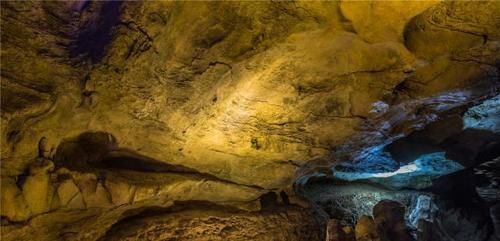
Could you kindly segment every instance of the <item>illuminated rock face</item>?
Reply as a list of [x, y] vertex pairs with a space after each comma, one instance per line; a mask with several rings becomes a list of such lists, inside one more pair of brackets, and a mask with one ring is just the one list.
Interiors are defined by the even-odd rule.
[[490, 131], [496, 133], [500, 133], [500, 94], [495, 97], [490, 99], [479, 105], [468, 110], [465, 114], [463, 122], [464, 127], [467, 128], [477, 129]]
[[455, 172], [463, 169], [464, 167], [452, 160], [445, 159], [445, 152], [438, 152], [423, 155], [410, 163], [399, 167], [398, 169], [392, 172], [379, 172], [375, 173], [357, 172], [351, 172], [335, 171], [333, 175], [339, 179], [351, 181], [360, 180], [377, 183], [394, 189], [403, 188], [423, 189], [432, 186], [432, 180], [441, 176]]
[[[387, 145], [424, 127], [452, 110], [459, 109], [480, 99], [498, 82], [499, 42], [498, 2], [303, 2], [80, 2], [2, 2], [2, 67], [2, 135], [1, 139], [2, 219], [11, 222], [29, 221], [31, 226], [2, 226], [8, 240], [30, 239], [53, 240], [62, 237], [69, 240], [97, 240], [120, 219], [136, 216], [151, 207], [166, 209], [178, 206], [178, 202], [202, 201], [249, 211], [256, 216], [268, 205], [285, 209], [290, 205], [302, 206], [293, 212], [308, 213], [305, 202], [295, 195], [292, 185], [299, 175], [330, 170], [335, 161], [342, 161], [373, 175], [387, 175], [404, 165], [384, 154]], [[296, 219], [280, 219], [277, 212], [261, 222], [301, 222]], [[466, 125], [478, 126], [474, 110], [470, 110]], [[318, 228], [310, 237], [321, 240], [322, 230]], [[431, 177], [433, 178], [458, 169], [450, 168]], [[292, 224], [286, 232], [304, 227]], [[409, 187], [408, 180], [403, 180], [398, 187]], [[497, 122], [492, 121], [480, 127], [489, 128]], [[301, 236], [282, 236], [294, 240], [301, 240]], [[237, 227], [246, 223], [235, 220]], [[87, 220], [96, 218], [96, 225]], [[131, 225], [139, 230], [145, 226]], [[170, 223], [158, 229], [172, 227]]]

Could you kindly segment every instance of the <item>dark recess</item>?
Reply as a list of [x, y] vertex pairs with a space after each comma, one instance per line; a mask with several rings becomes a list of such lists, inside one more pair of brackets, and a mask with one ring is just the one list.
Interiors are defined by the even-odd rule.
[[[112, 39], [112, 28], [119, 22], [120, 10], [122, 3], [121, 1], [105, 1], [103, 2], [94, 2], [91, 4], [86, 6], [86, 8], [92, 8], [92, 5], [100, 4], [102, 6], [96, 8], [99, 12], [96, 16], [98, 17], [94, 19], [89, 19], [81, 23], [79, 27], [82, 31], [78, 31], [78, 35], [70, 47], [70, 57], [87, 57], [94, 63], [99, 62], [105, 54], [106, 47]], [[81, 10], [85, 12], [85, 9]]]

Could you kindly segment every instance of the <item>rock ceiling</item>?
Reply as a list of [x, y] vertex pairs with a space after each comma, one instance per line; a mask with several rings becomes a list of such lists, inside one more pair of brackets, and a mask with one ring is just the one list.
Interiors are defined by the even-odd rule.
[[[500, 60], [500, 2], [443, 2], [437, 1], [393, 2], [176, 2], [158, 1], [144, 2], [32, 1], [28, 2], [1, 2], [1, 44], [2, 136], [1, 140], [2, 216], [16, 225], [1, 226], [6, 240], [26, 240], [38, 235], [41, 240], [97, 240], [104, 237], [115, 223], [148, 207], [173, 207], [174, 203], [200, 201], [219, 206], [215, 210], [234, 208], [253, 211], [263, 209], [262, 195], [269, 192], [282, 193], [281, 199], [304, 206], [304, 201], [295, 195], [292, 185], [300, 175], [330, 167], [334, 161], [363, 149], [364, 141], [370, 145], [379, 143], [376, 135], [366, 134], [367, 123], [381, 124], [380, 119], [400, 118], [385, 131], [390, 136], [407, 135], [433, 121], [429, 116], [472, 105], [496, 93]], [[444, 108], [434, 107], [421, 111], [427, 101], [448, 92], [464, 94]], [[271, 214], [259, 222], [284, 222], [278, 214]], [[295, 210], [284, 210], [294, 222], [303, 214]], [[282, 240], [299, 240], [305, 237], [288, 236]], [[65, 226], [68, 222], [80, 226], [80, 230]], [[386, 113], [408, 113], [403, 118]], [[378, 110], [377, 105], [392, 111]], [[51, 222], [52, 228], [43, 225]]]

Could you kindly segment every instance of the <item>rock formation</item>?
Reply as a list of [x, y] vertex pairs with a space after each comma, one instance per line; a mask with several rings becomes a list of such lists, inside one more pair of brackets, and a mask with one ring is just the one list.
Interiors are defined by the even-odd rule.
[[[277, 2], [103, 1], [60, 1], [1, 1], [1, 233], [4, 240], [325, 240], [329, 215], [343, 213], [345, 217], [336, 217], [342, 226], [354, 225], [359, 216], [369, 214], [377, 202], [390, 196], [404, 204], [409, 212], [422, 192], [445, 195], [464, 176], [473, 178], [469, 188], [477, 197], [478, 219], [463, 217], [468, 223], [485, 218], [484, 241], [498, 230], [498, 200], [490, 201], [492, 187], [497, 187], [493, 159], [499, 155], [498, 86], [500, 58], [500, 3], [496, 1], [473, 2], [461, 1], [390, 2], [308, 1]], [[439, 219], [446, 212], [460, 216], [461, 207], [442, 200], [443, 212], [436, 214]], [[419, 167], [419, 163], [426, 164], [418, 172], [397, 176], [406, 167]], [[324, 203], [348, 203], [348, 208], [324, 207]], [[369, 203], [352, 202], [371, 198], [367, 190], [379, 195]], [[337, 188], [342, 190], [337, 196], [329, 194]], [[491, 183], [480, 182], [485, 175]]]
[[411, 241], [413, 240], [408, 229], [406, 225], [405, 218], [405, 207], [400, 203], [393, 201], [387, 200], [383, 200], [373, 207], [373, 215], [378, 232], [381, 240], [394, 241]]

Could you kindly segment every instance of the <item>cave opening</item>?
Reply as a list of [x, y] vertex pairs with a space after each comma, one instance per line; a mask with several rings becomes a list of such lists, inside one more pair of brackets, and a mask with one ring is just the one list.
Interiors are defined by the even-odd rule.
[[[499, 95], [490, 99], [432, 122], [421, 129], [392, 141], [371, 147], [370, 154], [375, 154], [385, 161], [392, 161], [395, 168], [389, 170], [375, 167], [370, 170], [371, 164], [354, 166], [349, 163], [345, 166], [341, 163], [334, 165], [330, 174], [311, 177], [307, 181], [301, 180], [297, 189], [322, 209], [333, 220], [337, 220], [334, 226], [343, 225], [357, 227], [367, 217], [374, 217], [377, 224], [376, 212], [389, 200], [403, 205], [404, 215], [403, 222], [412, 238], [401, 238], [396, 240], [481, 240], [486, 237], [494, 237], [497, 220], [495, 209], [491, 205], [492, 196], [498, 195], [497, 177], [498, 169], [490, 167], [498, 165], [500, 153], [500, 136], [496, 130], [498, 126], [498, 105]], [[387, 229], [387, 223], [382, 223], [378, 228]], [[378, 157], [371, 155], [369, 160], [363, 159], [369, 162]], [[489, 171], [483, 166], [490, 166]], [[378, 217], [383, 220], [388, 217]]]

